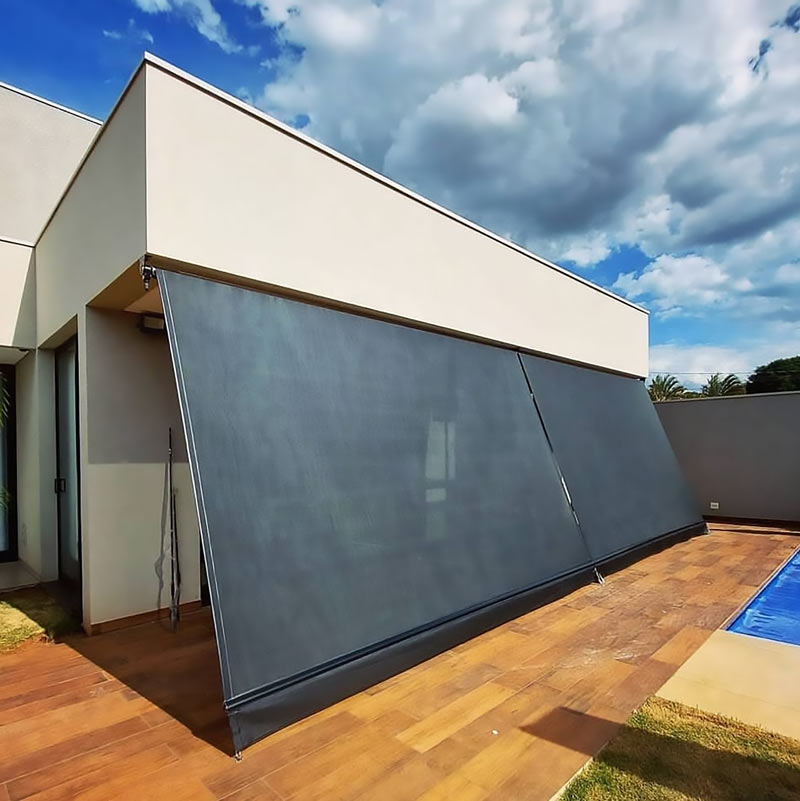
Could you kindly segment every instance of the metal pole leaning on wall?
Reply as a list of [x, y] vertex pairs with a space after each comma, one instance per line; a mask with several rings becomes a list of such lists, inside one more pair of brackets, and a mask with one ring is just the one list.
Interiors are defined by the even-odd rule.
[[170, 608], [170, 619], [172, 630], [176, 632], [180, 617], [180, 603], [181, 581], [178, 540], [178, 534], [176, 504], [176, 497], [173, 474], [173, 448], [172, 427], [168, 428], [168, 473], [169, 495], [171, 585]]

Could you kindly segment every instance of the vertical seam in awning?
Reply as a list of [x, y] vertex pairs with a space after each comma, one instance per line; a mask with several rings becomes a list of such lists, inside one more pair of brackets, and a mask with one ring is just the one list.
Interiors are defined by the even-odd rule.
[[559, 477], [564, 494], [571, 511], [591, 564], [593, 568], [597, 569], [597, 561], [593, 555], [573, 502], [565, 477], [560, 465], [549, 434], [548, 429], [535, 395], [532, 384], [524, 365], [521, 354], [517, 351], [517, 359], [527, 385], [533, 406], [538, 417], [548, 446], [555, 469]]

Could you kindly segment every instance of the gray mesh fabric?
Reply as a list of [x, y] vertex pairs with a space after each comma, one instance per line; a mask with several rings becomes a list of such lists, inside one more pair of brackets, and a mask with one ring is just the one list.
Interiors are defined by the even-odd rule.
[[552, 445], [593, 558], [598, 561], [667, 534], [703, 521], [642, 381], [525, 354], [522, 360]]

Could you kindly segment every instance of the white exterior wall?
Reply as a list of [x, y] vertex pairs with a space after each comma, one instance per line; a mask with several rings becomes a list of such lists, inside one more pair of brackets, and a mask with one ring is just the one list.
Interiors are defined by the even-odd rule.
[[6, 237], [33, 243], [62, 193], [71, 175], [99, 127], [99, 123], [81, 114], [67, 110], [8, 86], [0, 84], [0, 202], [0, 237]]
[[36, 244], [38, 340], [42, 344], [145, 252], [145, 75], [141, 70], [124, 98], [101, 132]]
[[200, 545], [195, 506], [172, 367], [166, 337], [139, 332], [136, 315], [88, 308], [79, 327], [80, 410], [82, 463], [81, 484], [82, 539], [85, 620], [94, 624], [169, 606], [170, 576], [168, 561], [164, 563], [164, 584], [160, 596], [156, 568], [163, 548], [169, 548], [169, 523], [166, 488], [168, 427], [172, 425], [175, 448], [175, 477], [180, 558], [183, 586], [181, 602], [190, 602], [200, 598]]
[[639, 376], [647, 375], [648, 322], [646, 313], [507, 244], [380, 181], [270, 124], [255, 111], [201, 89], [154, 65], [147, 64], [147, 249], [150, 253], [385, 314]]
[[[87, 306], [145, 252], [264, 285], [443, 329], [641, 376], [647, 374], [647, 316], [641, 310], [563, 272], [301, 140], [231, 99], [226, 100], [149, 62], [138, 73], [72, 181], [36, 245], [36, 280], [15, 278], [20, 305], [34, 293], [38, 320], [34, 329], [13, 325], [36, 344], [54, 346], [77, 317], [79, 356], [82, 545], [85, 623], [94, 624], [153, 610], [159, 603], [156, 567], [167, 531], [164, 502], [167, 425], [172, 424], [181, 452], [184, 446], [166, 340], [139, 333], [135, 316]], [[20, 552], [32, 567], [48, 578], [55, 569], [55, 466], [52, 352], [41, 350], [21, 366], [20, 402], [31, 402], [18, 423], [20, 450]], [[184, 603], [199, 598], [199, 539], [188, 467], [182, 454], [176, 466]], [[159, 602], [168, 604], [168, 574]]]
[[[99, 122], [0, 83], [0, 361], [17, 361], [16, 376], [17, 489], [16, 502], [19, 558], [43, 581], [57, 577], [56, 498], [52, 488], [55, 474], [55, 443], [54, 378], [52, 352], [36, 351], [37, 339], [35, 250], [33, 244], [99, 127]], [[32, 350], [22, 358], [24, 350]]]
[[0, 240], [0, 346], [27, 349], [36, 347], [36, 320], [34, 250], [28, 246]]
[[0, 83], [0, 347], [32, 348], [36, 346], [35, 272], [32, 246], [77, 165], [99, 127], [99, 122]]

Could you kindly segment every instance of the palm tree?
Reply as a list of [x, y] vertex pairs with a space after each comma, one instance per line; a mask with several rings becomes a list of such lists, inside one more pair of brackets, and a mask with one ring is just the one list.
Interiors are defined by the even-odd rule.
[[701, 388], [701, 395], [705, 397], [726, 396], [744, 394], [745, 390], [745, 385], [735, 374], [729, 374], [723, 377], [720, 373], [715, 373], [709, 377], [707, 381]]
[[674, 400], [683, 397], [685, 391], [684, 387], [675, 376], [667, 374], [653, 376], [647, 389], [653, 402], [658, 401]]

